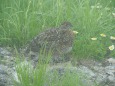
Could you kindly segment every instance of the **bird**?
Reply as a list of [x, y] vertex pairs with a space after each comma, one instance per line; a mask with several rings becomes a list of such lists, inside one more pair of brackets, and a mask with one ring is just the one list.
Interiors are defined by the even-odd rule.
[[47, 52], [51, 51], [52, 53], [52, 57], [55, 57], [53, 58], [58, 59], [60, 56], [69, 52], [72, 50], [73, 43], [76, 35], [78, 33], [77, 31], [73, 31], [71, 28], [73, 27], [71, 23], [67, 21], [65, 22], [64, 22], [58, 27], [50, 28], [37, 35], [37, 36], [32, 39], [26, 48], [26, 53], [29, 53], [30, 51], [40, 53], [41, 50], [44, 49], [45, 49], [45, 52]]

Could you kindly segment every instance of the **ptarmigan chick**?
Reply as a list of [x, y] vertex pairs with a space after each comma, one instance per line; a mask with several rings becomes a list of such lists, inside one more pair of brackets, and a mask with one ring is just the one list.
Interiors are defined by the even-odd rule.
[[62, 23], [60, 27], [56, 28], [52, 28], [45, 31], [36, 36], [28, 45], [26, 49], [26, 53], [29, 53], [30, 51], [40, 53], [41, 49], [45, 49], [46, 53], [47, 52], [51, 51], [52, 52], [52, 56], [58, 58], [58, 57], [71, 51], [72, 49], [73, 42], [75, 38], [75, 36], [77, 33], [76, 31], [72, 31], [71, 29], [72, 25], [70, 22], [65, 22], [63, 23]]

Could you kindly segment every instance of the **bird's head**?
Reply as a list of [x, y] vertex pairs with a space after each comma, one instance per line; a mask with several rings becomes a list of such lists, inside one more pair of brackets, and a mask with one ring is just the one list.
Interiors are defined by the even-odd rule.
[[60, 28], [63, 29], [69, 29], [74, 26], [69, 22], [64, 22], [62, 23]]

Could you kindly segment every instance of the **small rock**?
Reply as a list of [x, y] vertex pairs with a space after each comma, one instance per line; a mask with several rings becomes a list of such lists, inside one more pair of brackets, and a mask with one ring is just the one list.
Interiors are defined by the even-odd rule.
[[4, 48], [1, 48], [0, 46], [0, 56], [11, 56], [11, 53], [9, 51]]
[[109, 62], [110, 64], [114, 64], [115, 66], [115, 59], [114, 58], [110, 58], [105, 61]]

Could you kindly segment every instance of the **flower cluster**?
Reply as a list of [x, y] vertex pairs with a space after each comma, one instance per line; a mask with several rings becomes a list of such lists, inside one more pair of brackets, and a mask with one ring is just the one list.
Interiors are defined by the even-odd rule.
[[[115, 45], [112, 44], [112, 45], [107, 48], [111, 51], [115, 49]], [[110, 39], [113, 41], [115, 41], [115, 37], [114, 36], [110, 36]], [[106, 37], [106, 35], [102, 33], [102, 34], [99, 35], [102, 37]], [[95, 37], [94, 37], [90, 39], [93, 40], [93, 41], [98, 39]]]

